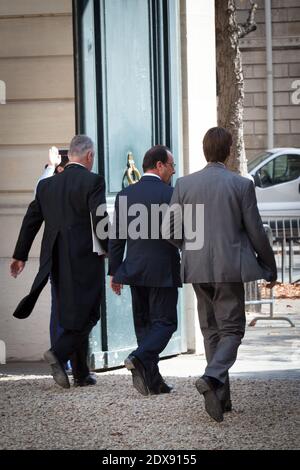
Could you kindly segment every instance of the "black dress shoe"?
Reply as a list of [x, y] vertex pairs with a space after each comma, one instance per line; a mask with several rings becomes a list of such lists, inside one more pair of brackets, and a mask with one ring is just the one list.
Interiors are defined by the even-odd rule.
[[63, 366], [55, 355], [51, 350], [49, 350], [44, 353], [44, 358], [46, 362], [50, 365], [52, 371], [52, 375], [55, 382], [60, 386], [64, 388], [70, 388], [70, 386], [69, 379]]
[[124, 363], [125, 367], [131, 372], [132, 376], [133, 385], [136, 390], [140, 393], [145, 396], [149, 395], [149, 391], [146, 380], [145, 368], [141, 362], [137, 357], [133, 355], [130, 355], [125, 359]]
[[215, 421], [219, 422], [223, 421], [223, 414], [221, 405], [220, 401], [217, 396], [214, 385], [209, 379], [208, 377], [201, 377], [196, 381], [195, 385], [199, 393], [203, 394], [205, 402], [205, 410]]
[[231, 412], [232, 410], [232, 404], [231, 400], [222, 400], [220, 401], [223, 413], [227, 412]]
[[78, 387], [78, 386], [82, 387], [87, 386], [94, 385], [97, 383], [96, 379], [93, 375], [89, 374], [88, 376], [83, 379], [78, 379], [74, 378], [74, 387]]
[[228, 379], [227, 383], [224, 384], [218, 387], [216, 391], [217, 397], [219, 398], [221, 405], [223, 413], [232, 411], [232, 403], [230, 398], [230, 394], [229, 379]]
[[150, 394], [153, 395], [164, 393], [171, 393], [174, 389], [174, 387], [170, 385], [163, 381], [156, 387], [154, 388], [149, 388]]

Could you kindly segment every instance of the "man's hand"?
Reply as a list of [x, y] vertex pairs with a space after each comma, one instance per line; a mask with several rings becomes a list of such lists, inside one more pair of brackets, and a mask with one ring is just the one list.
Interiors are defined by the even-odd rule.
[[55, 167], [61, 163], [61, 155], [60, 155], [57, 147], [53, 146], [49, 149], [49, 159], [50, 165]]
[[272, 289], [276, 284], [276, 281], [273, 281], [271, 282], [267, 284], [266, 283], [266, 288]]
[[25, 262], [20, 260], [12, 259], [10, 266], [10, 271], [12, 276], [15, 278], [22, 272], [25, 266]]
[[113, 276], [111, 276], [110, 279], [110, 285], [115, 294], [120, 295], [121, 295], [121, 290], [123, 287], [123, 285], [122, 284], [114, 283], [113, 280]]

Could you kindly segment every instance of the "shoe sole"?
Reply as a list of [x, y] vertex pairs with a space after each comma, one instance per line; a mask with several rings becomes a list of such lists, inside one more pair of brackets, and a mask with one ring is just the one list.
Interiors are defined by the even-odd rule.
[[46, 362], [50, 365], [52, 372], [52, 376], [54, 380], [59, 386], [63, 388], [68, 389], [70, 388], [70, 385], [69, 380], [67, 374], [66, 374], [58, 363], [57, 359], [51, 351], [46, 351], [43, 356]]
[[215, 421], [219, 422], [223, 421], [223, 415], [221, 405], [219, 400], [214, 390], [211, 389], [204, 379], [200, 378], [196, 381], [195, 385], [198, 392], [204, 396], [205, 404], [205, 409], [209, 416], [213, 418]]
[[148, 396], [149, 392], [148, 388], [145, 383], [144, 379], [141, 375], [141, 374], [135, 367], [133, 363], [130, 359], [126, 358], [124, 362], [125, 367], [131, 372], [132, 376], [133, 385], [136, 390], [144, 396]]

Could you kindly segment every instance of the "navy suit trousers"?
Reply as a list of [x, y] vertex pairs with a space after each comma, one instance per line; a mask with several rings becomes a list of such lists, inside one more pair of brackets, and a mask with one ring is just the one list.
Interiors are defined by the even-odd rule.
[[162, 379], [159, 373], [158, 365], [159, 355], [164, 349], [168, 343], [172, 335], [177, 330], [177, 309], [178, 289], [175, 287], [168, 287], [164, 288], [137, 286], [131, 286], [132, 304], [134, 324], [138, 347], [133, 353], [143, 364], [146, 370], [146, 378], [150, 389], [156, 387]]

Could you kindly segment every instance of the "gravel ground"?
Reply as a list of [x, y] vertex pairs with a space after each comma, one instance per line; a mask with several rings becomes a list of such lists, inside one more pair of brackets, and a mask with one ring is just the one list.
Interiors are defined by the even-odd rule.
[[130, 375], [97, 374], [98, 382], [96, 386], [83, 388], [59, 389], [50, 376], [18, 375], [2, 375], [0, 379], [0, 449], [106, 449], [110, 450], [141, 449], [149, 450], [158, 449], [182, 450], [227, 449], [299, 449], [299, 390], [300, 380], [284, 378], [264, 381], [250, 378], [232, 378], [233, 412], [225, 414], [223, 423], [216, 423], [205, 413], [203, 400], [194, 387], [195, 377], [169, 377], [168, 382], [176, 385], [176, 392], [166, 395], [143, 397], [133, 389]]
[[[82, 388], [61, 389], [54, 383], [46, 363], [9, 363], [0, 367], [0, 449], [39, 449], [140, 450], [186, 450], [247, 449], [294, 450], [300, 448], [300, 404], [299, 400], [300, 380], [300, 342], [300, 299], [286, 299], [275, 302], [275, 314], [288, 316], [296, 325], [292, 329], [286, 321], [259, 321], [256, 327], [247, 327], [245, 338], [239, 350], [238, 359], [231, 371], [233, 411], [225, 414], [223, 423], [216, 423], [205, 413], [203, 397], [199, 395], [194, 386], [195, 378], [202, 374], [206, 363], [204, 356], [183, 354], [160, 362], [161, 373], [167, 378], [167, 382], [175, 385], [177, 391], [168, 395], [142, 397], [132, 386], [131, 376], [124, 368], [97, 374], [97, 386]], [[247, 324], [256, 314], [247, 315]]]

